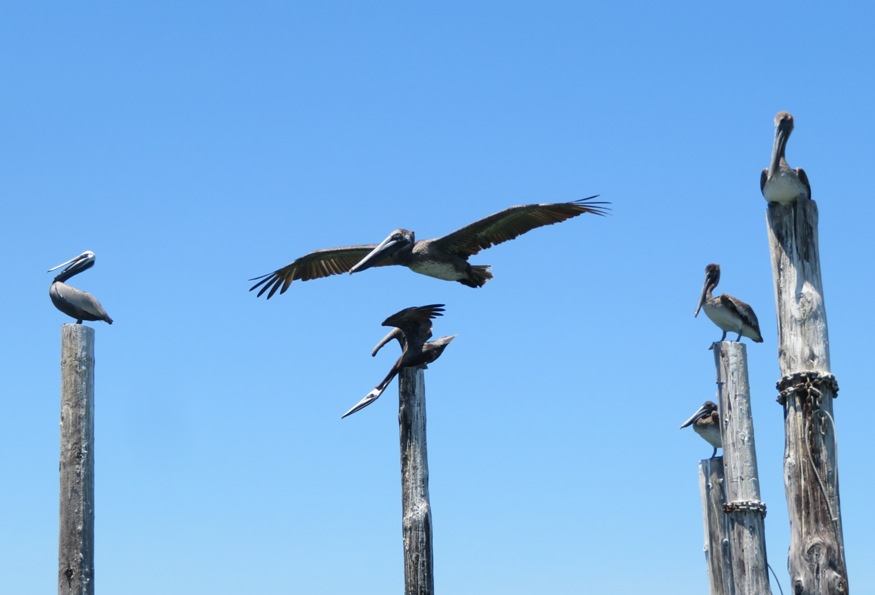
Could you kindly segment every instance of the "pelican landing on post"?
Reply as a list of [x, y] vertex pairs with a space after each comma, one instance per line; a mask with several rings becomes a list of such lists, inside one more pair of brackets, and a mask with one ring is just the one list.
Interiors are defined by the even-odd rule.
[[714, 297], [711, 292], [718, 285], [720, 277], [720, 267], [716, 264], [708, 264], [705, 270], [705, 280], [701, 294], [695, 310], [694, 317], [703, 309], [710, 320], [723, 330], [720, 341], [724, 341], [728, 332], [738, 332], [737, 342], [743, 336], [747, 337], [758, 343], [763, 341], [756, 315], [748, 304], [732, 296], [725, 294]]
[[95, 262], [95, 256], [93, 252], [87, 251], [74, 258], [52, 268], [48, 272], [67, 266], [64, 270], [55, 277], [50, 289], [50, 298], [57, 309], [75, 319], [77, 324], [81, 324], [83, 320], [94, 321], [102, 320], [112, 325], [113, 321], [95, 297], [88, 293], [67, 285], [66, 280], [92, 267]]
[[470, 265], [468, 258], [487, 248], [513, 239], [535, 228], [561, 222], [585, 213], [604, 215], [609, 211], [605, 203], [592, 201], [597, 195], [575, 201], [550, 204], [535, 204], [511, 207], [468, 225], [443, 237], [417, 241], [413, 231], [402, 229], [395, 230], [380, 244], [350, 246], [318, 250], [299, 258], [274, 272], [250, 280], [257, 281], [249, 290], [259, 289], [257, 296], [267, 293], [268, 300], [277, 292], [284, 293], [294, 280], [306, 281], [348, 272], [353, 273], [377, 266], [403, 265], [418, 273], [444, 280], [455, 281], [472, 288], [483, 286], [492, 276], [488, 265]]
[[711, 401], [706, 401], [693, 415], [680, 426], [680, 430], [691, 425], [694, 431], [715, 448], [710, 458], [715, 458], [717, 453], [717, 449], [722, 447], [722, 442], [718, 410], [717, 405]]
[[406, 308], [392, 315], [383, 322], [383, 326], [395, 327], [373, 349], [372, 356], [376, 354], [383, 346], [394, 338], [398, 340], [402, 348], [402, 354], [382, 382], [341, 417], [344, 418], [364, 408], [380, 397], [393, 378], [405, 367], [424, 366], [436, 360], [455, 336], [447, 336], [431, 341], [432, 319], [443, 315], [444, 307], [441, 303], [427, 306]]
[[767, 201], [785, 204], [793, 202], [797, 199], [811, 199], [811, 189], [806, 173], [800, 168], [793, 170], [786, 161], [785, 154], [787, 143], [794, 126], [794, 117], [786, 111], [780, 111], [775, 117], [775, 135], [770, 164], [761, 174], [760, 185], [762, 193]]

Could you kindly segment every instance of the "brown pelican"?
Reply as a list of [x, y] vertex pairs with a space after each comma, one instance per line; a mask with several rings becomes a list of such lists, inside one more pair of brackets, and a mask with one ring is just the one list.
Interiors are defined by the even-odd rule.
[[781, 111], [775, 116], [775, 136], [771, 158], [770, 166], [762, 171], [760, 183], [762, 194], [769, 202], [788, 203], [792, 202], [798, 198], [811, 199], [811, 191], [809, 181], [804, 171], [800, 167], [793, 171], [785, 159], [785, 151], [787, 143], [794, 126], [793, 116], [789, 112]]
[[398, 340], [403, 350], [401, 355], [383, 381], [341, 417], [344, 418], [364, 408], [377, 399], [402, 368], [426, 365], [436, 360], [455, 336], [447, 336], [431, 341], [427, 341], [432, 335], [432, 319], [443, 315], [444, 307], [441, 303], [427, 306], [406, 308], [387, 318], [382, 325], [395, 327], [374, 348], [372, 355], [376, 355], [380, 348], [394, 338]]
[[249, 291], [259, 288], [258, 297], [267, 292], [268, 299], [278, 291], [283, 294], [294, 280], [306, 281], [348, 272], [354, 273], [376, 266], [403, 265], [418, 273], [445, 280], [456, 281], [470, 287], [482, 287], [492, 276], [488, 265], [470, 265], [467, 259], [481, 250], [512, 239], [535, 228], [561, 222], [584, 213], [605, 215], [608, 209], [603, 202], [592, 202], [598, 196], [562, 203], [514, 206], [475, 222], [440, 238], [416, 241], [412, 230], [397, 229], [379, 244], [349, 246], [319, 250], [306, 255], [271, 273], [252, 279], [258, 281]]
[[715, 458], [717, 453], [717, 449], [722, 447], [722, 443], [718, 409], [716, 404], [711, 401], [706, 401], [693, 415], [680, 426], [681, 429], [691, 425], [693, 426], [693, 430], [715, 448], [710, 458]]
[[694, 316], [695, 318], [703, 307], [706, 314], [724, 333], [719, 341], [724, 341], [729, 331], [738, 333], [737, 342], [743, 336], [749, 337], [755, 342], [763, 342], [756, 315], [748, 304], [732, 296], [725, 294], [713, 298], [712, 291], [718, 285], [720, 277], [720, 267], [716, 264], [709, 264], [705, 270], [705, 280], [701, 294], [695, 310]]
[[57, 309], [77, 320], [76, 324], [81, 324], [83, 320], [94, 321], [102, 320], [112, 325], [113, 321], [95, 297], [88, 293], [67, 285], [64, 281], [86, 270], [95, 264], [95, 256], [93, 252], [87, 251], [74, 258], [52, 268], [48, 272], [69, 265], [55, 277], [50, 289], [50, 298]]

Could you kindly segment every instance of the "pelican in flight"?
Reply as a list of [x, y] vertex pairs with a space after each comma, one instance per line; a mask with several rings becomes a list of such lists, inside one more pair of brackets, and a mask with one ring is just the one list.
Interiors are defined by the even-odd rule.
[[716, 264], [708, 264], [705, 270], [705, 280], [701, 294], [695, 310], [694, 317], [703, 309], [710, 320], [724, 331], [720, 341], [724, 341], [728, 332], [738, 332], [737, 342], [744, 336], [750, 338], [755, 342], [759, 343], [763, 341], [756, 315], [750, 306], [744, 302], [732, 296], [725, 294], [714, 297], [711, 292], [718, 285], [720, 277], [720, 267]]
[[717, 449], [722, 447], [722, 443], [718, 408], [716, 404], [711, 401], [706, 401], [693, 415], [680, 426], [680, 430], [691, 425], [694, 431], [710, 444], [712, 445], [714, 449], [711, 458], [715, 458], [717, 453]]
[[775, 138], [769, 167], [763, 170], [761, 174], [760, 185], [762, 193], [767, 201], [786, 204], [794, 201], [798, 198], [805, 199], [811, 199], [811, 189], [806, 173], [800, 168], [793, 170], [786, 161], [785, 154], [786, 146], [794, 126], [794, 117], [786, 111], [780, 111], [775, 118]]
[[403, 265], [418, 273], [444, 280], [455, 281], [472, 288], [481, 287], [493, 276], [488, 265], [470, 265], [468, 258], [487, 248], [513, 239], [535, 228], [564, 221], [585, 213], [605, 215], [608, 210], [607, 203], [592, 201], [597, 195], [578, 200], [562, 203], [514, 206], [482, 219], [440, 238], [416, 241], [413, 230], [397, 229], [379, 244], [351, 246], [318, 250], [299, 258], [274, 272], [250, 280], [257, 281], [249, 290], [259, 289], [257, 296], [267, 293], [268, 300], [278, 291], [283, 294], [294, 280], [306, 281], [348, 272], [355, 273], [376, 266]]
[[402, 354], [382, 382], [341, 417], [344, 418], [364, 408], [379, 398], [392, 379], [405, 367], [424, 366], [436, 360], [455, 336], [446, 336], [428, 342], [432, 335], [432, 319], [443, 315], [444, 305], [435, 304], [426, 306], [406, 308], [387, 318], [381, 325], [395, 327], [376, 345], [372, 352], [373, 357], [387, 343], [394, 339], [398, 340], [402, 348]]
[[90, 294], [68, 285], [64, 281], [90, 268], [95, 264], [95, 256], [93, 252], [87, 251], [71, 259], [48, 270], [50, 272], [66, 266], [64, 270], [55, 277], [50, 289], [50, 296], [55, 308], [77, 320], [76, 324], [81, 324], [83, 320], [94, 321], [102, 320], [112, 325], [113, 320], [107, 313], [96, 298]]

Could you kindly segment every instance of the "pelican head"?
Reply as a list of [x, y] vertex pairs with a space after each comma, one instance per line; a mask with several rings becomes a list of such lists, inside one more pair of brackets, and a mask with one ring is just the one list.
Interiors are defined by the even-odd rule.
[[720, 267], [716, 264], [708, 264], [705, 270], [705, 280], [700, 297], [695, 310], [694, 317], [696, 317], [701, 309], [707, 297], [708, 293], [714, 289], [718, 285], [720, 277]]
[[708, 417], [719, 408], [717, 406], [713, 401], [706, 401], [693, 415], [680, 426], [680, 429], [686, 428], [694, 423], [699, 419]]
[[794, 118], [789, 112], [781, 111], [776, 114], [775, 119], [775, 135], [771, 160], [768, 172], [768, 179], [773, 179], [779, 169], [781, 161], [785, 159], [785, 153], [787, 144], [794, 127]]
[[385, 258], [390, 258], [406, 249], [412, 249], [415, 242], [414, 232], [403, 229], [398, 229], [394, 231], [359, 262], [349, 270], [350, 274], [368, 269], [376, 264]]
[[55, 281], [63, 281], [94, 266], [95, 262], [95, 254], [91, 251], [86, 251], [81, 254], [69, 260], [49, 269], [47, 272], [51, 272], [66, 266], [64, 270], [56, 276]]

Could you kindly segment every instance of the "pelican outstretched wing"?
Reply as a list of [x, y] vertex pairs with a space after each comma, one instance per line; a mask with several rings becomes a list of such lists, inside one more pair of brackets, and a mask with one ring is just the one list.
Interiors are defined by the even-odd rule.
[[458, 255], [466, 257], [477, 254], [481, 250], [513, 239], [535, 228], [558, 223], [585, 213], [590, 213], [602, 216], [609, 212], [608, 202], [592, 201], [597, 195], [575, 201], [562, 203], [524, 205], [511, 207], [470, 224], [445, 236], [434, 240], [435, 244]]
[[405, 350], [409, 347], [420, 350], [422, 346], [432, 335], [432, 320], [438, 316], [442, 316], [445, 309], [443, 303], [424, 306], [406, 308], [390, 316], [383, 322], [383, 326], [392, 326], [402, 330], [406, 343]]
[[[251, 281], [258, 281], [249, 289], [252, 291], [260, 287], [257, 296], [261, 296], [267, 291], [267, 300], [279, 290], [282, 295], [294, 280], [306, 281], [346, 273], [375, 248], [376, 244], [369, 245], [349, 246], [318, 250], [301, 257], [274, 272], [251, 279]], [[388, 260], [377, 262], [372, 266], [384, 266], [392, 263]]]

